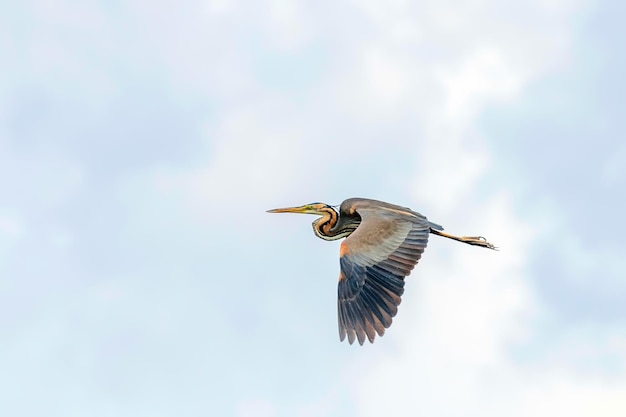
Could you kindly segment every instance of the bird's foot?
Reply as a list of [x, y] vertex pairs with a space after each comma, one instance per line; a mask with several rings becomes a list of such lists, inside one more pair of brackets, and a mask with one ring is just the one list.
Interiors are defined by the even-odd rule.
[[463, 242], [473, 245], [479, 246], [487, 248], [494, 250], [498, 250], [499, 249], [492, 244], [487, 241], [485, 237], [479, 236], [469, 237], [465, 236], [461, 238]]

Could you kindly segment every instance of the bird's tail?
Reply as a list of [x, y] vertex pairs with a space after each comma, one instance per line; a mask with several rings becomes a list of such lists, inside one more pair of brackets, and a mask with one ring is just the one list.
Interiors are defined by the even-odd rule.
[[449, 234], [442, 231], [443, 229], [442, 227], [434, 223], [430, 223], [430, 233], [447, 238], [451, 239], [468, 244], [488, 248], [494, 250], [499, 249], [487, 241], [484, 237], [480, 236], [471, 237], [463, 236], [462, 237]]
[[443, 231], [445, 229], [440, 225], [435, 223], [428, 221], [430, 222], [428, 222], [431, 229], [431, 230], [434, 229], [439, 231]]

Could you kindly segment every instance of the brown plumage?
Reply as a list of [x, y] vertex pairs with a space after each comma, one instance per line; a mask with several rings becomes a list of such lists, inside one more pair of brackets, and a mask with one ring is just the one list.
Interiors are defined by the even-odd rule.
[[366, 338], [373, 344], [376, 334], [382, 336], [396, 314], [404, 289], [404, 281], [419, 260], [427, 245], [429, 234], [434, 234], [469, 244], [492, 249], [497, 249], [482, 237], [461, 237], [444, 233], [442, 227], [427, 220], [425, 216], [407, 208], [375, 200], [354, 198], [343, 201], [337, 212], [333, 207], [323, 203], [314, 203], [298, 207], [268, 210], [272, 213], [304, 213], [322, 216], [313, 222], [314, 233], [325, 241], [346, 238], [340, 245], [340, 269], [338, 289], [338, 316], [340, 341], [347, 337], [350, 344], [357, 340], [362, 345]]

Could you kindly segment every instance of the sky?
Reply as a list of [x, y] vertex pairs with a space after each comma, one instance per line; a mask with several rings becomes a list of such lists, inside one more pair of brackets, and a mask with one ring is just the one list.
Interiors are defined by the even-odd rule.
[[[288, 1], [93, 1], [34, 0], [0, 3], [0, 322], [0, 414], [14, 416], [222, 416], [226, 417], [521, 416], [626, 416], [626, 224], [625, 57], [623, 53], [625, 3], [608, 0], [532, 0], [521, 2], [488, 0]], [[325, 242], [312, 235], [312, 216], [268, 215], [265, 210], [320, 201], [335, 205], [350, 197], [374, 198], [413, 208], [456, 235], [484, 235], [501, 249], [491, 252], [433, 236], [418, 266], [408, 278], [399, 314], [385, 336], [361, 347], [338, 342], [336, 308], [339, 242]]]

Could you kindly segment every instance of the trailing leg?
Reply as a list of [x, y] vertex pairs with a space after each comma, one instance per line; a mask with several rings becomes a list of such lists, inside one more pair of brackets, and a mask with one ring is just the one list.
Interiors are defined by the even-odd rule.
[[488, 248], [494, 250], [498, 250], [495, 246], [487, 241], [484, 237], [480, 236], [472, 237], [462, 236], [462, 237], [449, 234], [442, 231], [430, 228], [430, 233], [451, 239], [468, 244]]

